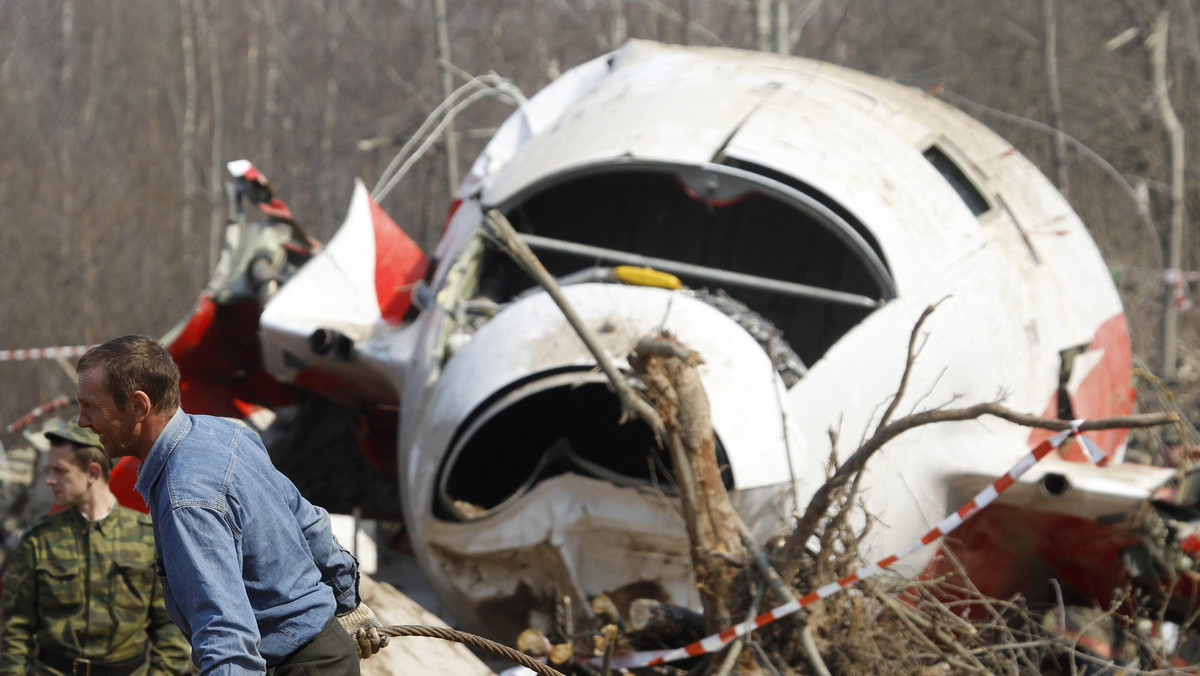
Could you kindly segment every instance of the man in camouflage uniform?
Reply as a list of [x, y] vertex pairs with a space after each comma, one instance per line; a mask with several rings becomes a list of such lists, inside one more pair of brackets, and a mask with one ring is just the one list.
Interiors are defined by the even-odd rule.
[[156, 574], [152, 524], [148, 516], [118, 504], [109, 487], [110, 465], [97, 435], [72, 421], [65, 429], [45, 433], [51, 442], [46, 480], [62, 510], [46, 517], [23, 535], [4, 578], [2, 627], [0, 631], [0, 676], [26, 674], [106, 676], [187, 674], [190, 652], [186, 642], [168, 616]]

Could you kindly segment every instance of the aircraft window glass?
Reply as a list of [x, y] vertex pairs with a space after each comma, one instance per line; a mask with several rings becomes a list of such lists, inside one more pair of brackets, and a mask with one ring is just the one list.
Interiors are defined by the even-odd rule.
[[983, 195], [955, 162], [943, 151], [935, 145], [928, 148], [923, 155], [945, 179], [971, 211], [977, 217], [989, 211], [991, 207]]

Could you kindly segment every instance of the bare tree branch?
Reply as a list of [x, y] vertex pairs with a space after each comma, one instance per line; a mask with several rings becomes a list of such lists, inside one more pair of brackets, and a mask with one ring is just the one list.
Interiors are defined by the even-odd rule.
[[[789, 562], [784, 579], [795, 575], [798, 557], [807, 541], [813, 534], [820, 520], [826, 513], [832, 501], [832, 496], [864, 468], [868, 460], [888, 442], [906, 431], [928, 424], [972, 420], [986, 415], [999, 418], [1022, 426], [1060, 431], [1071, 429], [1072, 421], [1019, 413], [994, 402], [989, 402], [956, 409], [930, 410], [903, 417], [881, 428], [845, 461], [828, 481], [816, 492], [784, 547], [784, 560]], [[1079, 427], [1080, 432], [1108, 429], [1153, 427], [1176, 423], [1179, 417], [1174, 411], [1085, 420]]]
[[540, 285], [547, 291], [609, 379], [621, 403], [622, 409], [622, 423], [630, 414], [635, 415], [648, 425], [660, 441], [668, 438], [662, 421], [652, 407], [637, 394], [618, 370], [592, 330], [582, 321], [564, 296], [556, 280], [549, 274], [526, 244], [522, 241], [505, 216], [497, 210], [490, 210], [487, 215], [486, 223], [489, 231], [503, 244], [506, 252]]
[[889, 406], [885, 411], [876, 428], [878, 430], [887, 424], [904, 394], [916, 359], [916, 343], [920, 329], [928, 317], [934, 312], [941, 301], [929, 306], [921, 314], [911, 331], [904, 371], [898, 388]]

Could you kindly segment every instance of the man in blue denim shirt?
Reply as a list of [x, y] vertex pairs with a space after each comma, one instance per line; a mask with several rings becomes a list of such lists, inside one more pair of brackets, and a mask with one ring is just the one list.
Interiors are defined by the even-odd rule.
[[249, 428], [225, 419], [184, 413], [179, 407], [179, 373], [168, 352], [145, 336], [123, 336], [90, 350], [79, 362], [78, 398], [81, 425], [98, 433], [110, 459], [129, 454], [141, 460], [136, 488], [150, 506], [167, 611], [192, 644], [194, 660], [203, 674], [360, 674], [358, 662], [387, 643], [376, 631], [381, 625], [359, 596], [357, 562], [333, 538], [327, 513], [303, 498], [293, 484], [274, 468], [260, 439]]

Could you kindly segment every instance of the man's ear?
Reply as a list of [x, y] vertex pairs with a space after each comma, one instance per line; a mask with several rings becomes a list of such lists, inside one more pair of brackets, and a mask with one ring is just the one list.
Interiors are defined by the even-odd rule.
[[139, 422], [149, 415], [153, 407], [151, 400], [145, 392], [141, 390], [136, 390], [130, 395], [129, 399], [133, 408], [136, 418]]
[[86, 471], [89, 480], [100, 480], [103, 476], [103, 470], [100, 464], [95, 462], [89, 462]]

